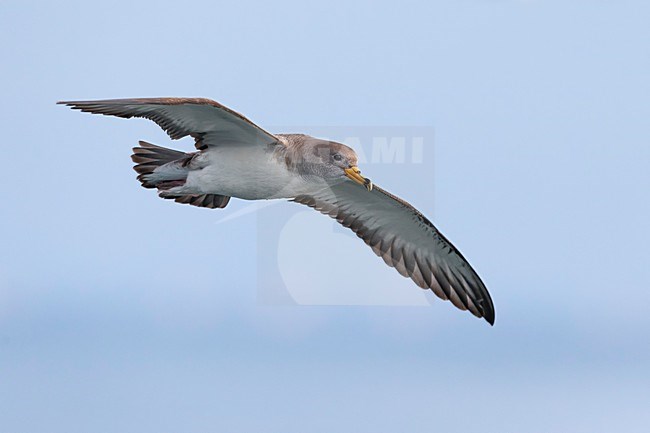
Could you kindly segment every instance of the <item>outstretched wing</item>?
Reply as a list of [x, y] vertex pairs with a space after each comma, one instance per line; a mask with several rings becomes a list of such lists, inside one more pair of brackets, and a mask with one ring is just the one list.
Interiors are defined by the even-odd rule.
[[444, 300], [449, 300], [461, 310], [467, 310], [493, 324], [495, 319], [493, 303], [483, 282], [464, 257], [436, 228], [433, 224], [411, 205], [375, 185], [370, 192], [364, 187], [355, 183], [346, 181], [324, 189], [314, 194], [298, 196], [293, 201], [309, 206], [335, 219], [344, 226], [349, 228], [368, 244], [378, 256], [404, 276], [409, 277], [420, 287], [431, 289], [436, 295]]
[[197, 149], [204, 149], [209, 146], [228, 144], [247, 145], [268, 145], [278, 141], [277, 137], [261, 128], [242, 115], [212, 100], [203, 98], [141, 98], [139, 99], [122, 99], [87, 101], [63, 101], [57, 102], [85, 112], [115, 116], [124, 118], [139, 117], [149, 119], [155, 122], [173, 139], [179, 139], [188, 135], [195, 138]]

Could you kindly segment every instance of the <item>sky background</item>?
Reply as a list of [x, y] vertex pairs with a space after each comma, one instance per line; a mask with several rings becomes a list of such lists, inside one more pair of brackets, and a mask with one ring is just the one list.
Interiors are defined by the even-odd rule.
[[[647, 1], [458, 0], [423, 2], [172, 2], [0, 2], [2, 197], [0, 223], [0, 432], [148, 432], [263, 431], [272, 432], [417, 431], [474, 432], [645, 432], [650, 421], [650, 272], [648, 246], [650, 242], [650, 31]], [[260, 302], [260, 261], [278, 253], [259, 234], [265, 223], [255, 211], [219, 224], [222, 217], [246, 208], [250, 203], [233, 200], [225, 210], [211, 211], [165, 202], [136, 183], [128, 155], [139, 138], [170, 146], [168, 138], [153, 123], [81, 114], [54, 104], [57, 100], [141, 96], [205, 96], [227, 104], [275, 133], [274, 125], [293, 125], [309, 132], [346, 127], [394, 128], [429, 127], [436, 133], [420, 167], [386, 164], [361, 168], [377, 183], [417, 205], [461, 249], [487, 283], [498, 311], [495, 327], [434, 299], [428, 306], [338, 306], [266, 305]], [[368, 289], [374, 279], [400, 290], [419, 291], [364, 248], [342, 237], [319, 252], [335, 269], [338, 256], [357, 264], [356, 273], [347, 269], [345, 279], [316, 273], [339, 287]], [[321, 214], [298, 213], [297, 204], [273, 206], [275, 218], [300, 216], [290, 236], [313, 224], [324, 237], [344, 235]], [[191, 150], [185, 139], [173, 146]]]

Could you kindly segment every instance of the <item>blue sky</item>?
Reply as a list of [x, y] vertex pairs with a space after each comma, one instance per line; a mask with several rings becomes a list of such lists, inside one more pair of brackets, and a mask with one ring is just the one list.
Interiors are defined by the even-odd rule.
[[[464, 0], [453, 2], [324, 2], [312, 5], [295, 2], [64, 3], [4, 2], [0, 5], [0, 52], [2, 59], [3, 194], [0, 233], [0, 430], [10, 432], [322, 431], [573, 432], [645, 431], [648, 426], [650, 269], [648, 265], [650, 158], [650, 32], [646, 2]], [[128, 155], [139, 138], [190, 150], [190, 141], [172, 142], [152, 123], [81, 114], [53, 104], [58, 100], [139, 96], [205, 96], [227, 104], [275, 133], [279, 124], [313, 133], [346, 129], [396, 131], [430, 128], [436, 135], [421, 165], [371, 164], [361, 168], [377, 183], [417, 205], [463, 251], [487, 283], [498, 311], [494, 328], [433, 298], [428, 306], [267, 305], [258, 301], [265, 279], [260, 262], [278, 253], [264, 237], [264, 215], [300, 222], [286, 230], [292, 240], [313, 224], [327, 243], [321, 254], [354, 262], [342, 279], [320, 273], [316, 282], [366, 290], [378, 281], [397, 290], [418, 290], [319, 215], [285, 203], [218, 224], [222, 216], [244, 210], [250, 203], [234, 201], [223, 211], [207, 211], [160, 200], [136, 183]], [[297, 257], [313, 254], [305, 244]]]

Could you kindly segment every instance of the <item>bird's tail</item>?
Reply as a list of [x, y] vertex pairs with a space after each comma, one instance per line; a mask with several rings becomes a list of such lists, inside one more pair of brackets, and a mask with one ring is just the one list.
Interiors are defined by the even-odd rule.
[[191, 169], [189, 165], [196, 153], [187, 153], [159, 146], [139, 140], [139, 146], [134, 148], [131, 158], [135, 164], [134, 169], [138, 174], [137, 178], [145, 188], [158, 188], [159, 196], [166, 199], [173, 199], [177, 202], [201, 207], [214, 208], [224, 208], [231, 197], [214, 194], [190, 194], [182, 190]]
[[139, 174], [137, 178], [145, 188], [158, 188], [162, 185], [165, 190], [163, 183], [177, 183], [184, 184], [189, 172], [188, 164], [193, 155], [179, 151], [154, 145], [143, 141], [139, 141], [139, 147], [133, 148], [133, 154], [131, 158], [136, 164], [133, 169]]

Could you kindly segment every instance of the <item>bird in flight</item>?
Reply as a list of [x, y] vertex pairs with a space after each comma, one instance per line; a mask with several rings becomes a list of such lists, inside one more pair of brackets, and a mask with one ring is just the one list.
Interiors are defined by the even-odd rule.
[[390, 266], [422, 288], [431, 290], [440, 298], [493, 324], [495, 319], [494, 306], [484, 283], [460, 252], [443, 236], [429, 220], [410, 204], [379, 187], [363, 176], [357, 165], [357, 156], [353, 149], [340, 143], [319, 139], [303, 134], [270, 134], [242, 115], [212, 100], [203, 98], [141, 98], [86, 101], [63, 101], [58, 103], [86, 112], [127, 118], [138, 117], [154, 120], [173, 140], [189, 136], [194, 138], [197, 152], [182, 152], [141, 141], [133, 150], [134, 168], [143, 187], [157, 190], [160, 197], [195, 206], [214, 209], [226, 207], [231, 197], [250, 200], [287, 199], [310, 207], [337, 220], [342, 225], [350, 229]]

